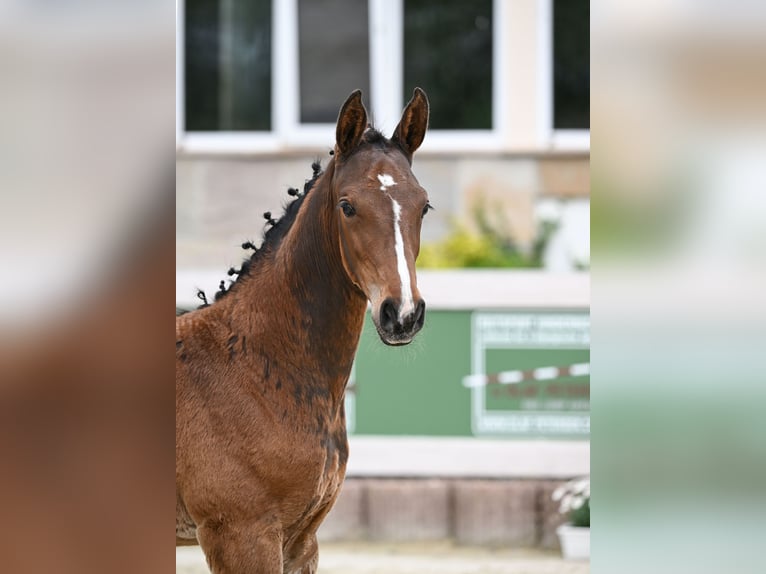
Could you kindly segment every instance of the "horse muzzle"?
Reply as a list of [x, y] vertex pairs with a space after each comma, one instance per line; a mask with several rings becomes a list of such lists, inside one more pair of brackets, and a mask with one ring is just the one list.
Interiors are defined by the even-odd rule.
[[419, 298], [412, 309], [403, 312], [401, 300], [389, 297], [383, 301], [379, 309], [375, 323], [379, 336], [385, 344], [393, 346], [405, 345], [411, 342], [413, 338], [423, 327], [425, 318], [425, 302]]

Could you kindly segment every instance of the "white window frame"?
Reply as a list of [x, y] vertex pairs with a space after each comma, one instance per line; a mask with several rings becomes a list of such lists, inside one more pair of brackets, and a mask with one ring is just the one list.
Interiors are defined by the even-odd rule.
[[[504, 129], [506, 125], [507, 103], [507, 45], [506, 36], [503, 32], [503, 25], [505, 21], [506, 0], [493, 0], [492, 5], [493, 60], [492, 65], [492, 128], [487, 130], [447, 130], [429, 129], [420, 152], [497, 151], [503, 148], [505, 140]], [[394, 92], [390, 93], [388, 99], [395, 110], [395, 121], [398, 121], [402, 108], [406, 102], [402, 100], [403, 64], [403, 26], [404, 0], [393, 0], [389, 3], [397, 5], [397, 12], [394, 26], [400, 36], [396, 39], [400, 52], [393, 65], [395, 77], [398, 83]], [[396, 126], [382, 124], [388, 134]], [[372, 0], [388, 4], [390, 0]]]
[[544, 148], [551, 148], [556, 150], [589, 151], [590, 147], [590, 129], [555, 129], [554, 125], [553, 42], [553, 0], [538, 0], [538, 37], [537, 89], [539, 101], [537, 122], [539, 145]]
[[[274, 0], [272, 12], [272, 129], [267, 132], [186, 132], [184, 125], [184, 0], [177, 0], [176, 98], [176, 142], [178, 150], [194, 153], [266, 153], [293, 150], [327, 148], [334, 142], [335, 124], [304, 124], [300, 123], [298, 29], [298, 0]], [[371, 116], [377, 128], [387, 134], [391, 133], [399, 119], [405, 102], [402, 97], [403, 81], [403, 26], [404, 0], [369, 0], [369, 12]], [[430, 130], [421, 150], [426, 151], [495, 151], [503, 147], [506, 116], [506, 44], [502, 28], [505, 17], [504, 0], [493, 0], [493, 57], [492, 130]]]
[[177, 112], [176, 125], [176, 150], [190, 153], [224, 153], [228, 154], [247, 153], [275, 152], [280, 150], [280, 143], [277, 135], [280, 127], [278, 123], [280, 116], [276, 109], [278, 100], [277, 81], [276, 75], [279, 68], [276, 40], [276, 31], [280, 17], [284, 17], [279, 11], [286, 3], [278, 0], [274, 0], [272, 4], [272, 108], [271, 112], [272, 128], [268, 131], [249, 132], [239, 131], [195, 132], [185, 131], [185, 87], [184, 76], [185, 54], [185, 24], [184, 20], [185, 8], [185, 0], [176, 0], [177, 25], [176, 34], [176, 108]]
[[[326, 147], [334, 143], [336, 123], [301, 123], [300, 118], [300, 84], [298, 0], [276, 0], [275, 5], [275, 16], [274, 29], [283, 31], [275, 34], [274, 48], [276, 59], [273, 66], [279, 75], [274, 83], [276, 90], [272, 100], [278, 104], [275, 128], [280, 135], [284, 146], [292, 149]], [[386, 98], [384, 87], [388, 84], [390, 90], [391, 77], [390, 60], [396, 59], [396, 48], [402, 42], [397, 42], [396, 31], [391, 23], [396, 14], [397, 3], [386, 0], [368, 0], [368, 18], [370, 61], [370, 89], [372, 93], [367, 95], [373, 103], [374, 108], [369, 111], [373, 118], [387, 114], [389, 110], [383, 108]], [[389, 50], [382, 50], [381, 46], [387, 46]]]

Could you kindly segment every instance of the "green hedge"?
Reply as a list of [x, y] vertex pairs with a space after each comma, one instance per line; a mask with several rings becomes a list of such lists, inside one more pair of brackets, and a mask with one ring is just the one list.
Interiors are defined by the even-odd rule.
[[480, 199], [472, 209], [473, 225], [469, 226], [453, 221], [451, 225], [451, 233], [442, 241], [422, 246], [417, 262], [418, 267], [423, 268], [540, 268], [543, 264], [542, 258], [549, 239], [558, 227], [557, 223], [549, 221], [540, 222], [535, 239], [528, 249], [521, 249], [513, 239], [508, 222], [503, 218], [501, 209], [493, 209], [494, 217], [490, 217], [489, 212], [484, 201]]

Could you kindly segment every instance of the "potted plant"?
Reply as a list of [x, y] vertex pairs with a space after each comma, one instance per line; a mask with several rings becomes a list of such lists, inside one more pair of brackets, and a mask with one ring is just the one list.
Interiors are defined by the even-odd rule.
[[589, 559], [590, 555], [590, 477], [585, 477], [572, 480], [560, 486], [554, 491], [552, 496], [553, 500], [559, 502], [559, 512], [568, 516], [568, 522], [558, 527], [557, 532], [559, 538], [563, 556], [567, 559]]

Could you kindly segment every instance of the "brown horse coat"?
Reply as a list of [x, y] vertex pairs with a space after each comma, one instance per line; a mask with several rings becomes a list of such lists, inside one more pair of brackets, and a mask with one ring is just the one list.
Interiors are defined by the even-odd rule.
[[335, 501], [344, 478], [348, 455], [343, 396], [364, 321], [368, 299], [373, 305], [373, 318], [384, 343], [405, 345], [423, 324], [424, 307], [416, 287], [414, 265], [419, 247], [420, 220], [427, 207], [427, 198], [410, 171], [411, 159], [426, 131], [428, 107], [424, 92], [417, 89], [390, 141], [367, 127], [367, 117], [358, 91], [351, 95], [340, 112], [334, 157], [272, 230], [229, 291], [214, 304], [178, 317], [176, 331], [176, 424], [177, 544], [201, 544], [213, 573], [258, 572], [268, 573], [315, 572], [318, 559], [316, 531]]

